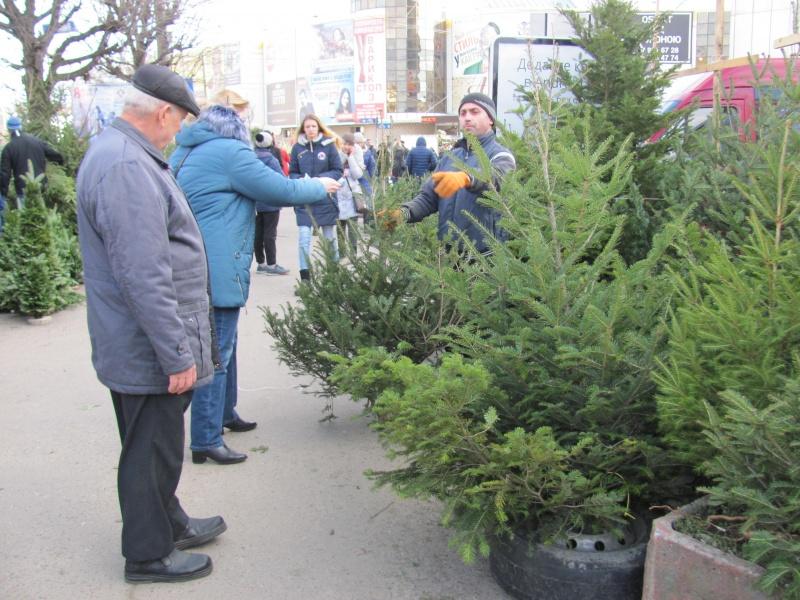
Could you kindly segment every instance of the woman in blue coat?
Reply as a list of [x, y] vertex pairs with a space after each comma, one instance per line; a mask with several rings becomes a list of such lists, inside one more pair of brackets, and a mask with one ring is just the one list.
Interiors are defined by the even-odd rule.
[[[298, 140], [292, 149], [289, 175], [292, 180], [309, 177], [327, 177], [337, 180], [342, 177], [343, 169], [333, 134], [327, 130], [316, 115], [308, 114], [304, 119], [297, 131]], [[295, 206], [296, 219], [299, 230], [299, 260], [301, 281], [310, 280], [309, 258], [311, 253], [312, 227], [317, 226], [321, 229], [322, 235], [332, 243], [337, 257], [338, 251], [336, 228], [338, 217], [338, 204], [334, 195], [330, 195], [327, 200], [313, 206]]]
[[191, 446], [194, 462], [201, 463], [209, 458], [222, 465], [244, 461], [247, 455], [230, 450], [222, 441], [221, 434], [223, 426], [239, 432], [256, 426], [243, 420], [235, 412], [237, 398], [236, 353], [239, 310], [248, 298], [253, 247], [256, 210], [266, 206], [288, 206], [326, 201], [328, 194], [340, 187], [335, 180], [323, 178], [292, 181], [271, 170], [259, 160], [250, 145], [247, 127], [233, 108], [215, 105], [202, 112], [196, 122], [183, 128], [176, 137], [177, 148], [170, 158], [171, 167], [188, 200], [201, 231], [208, 261], [216, 336], [222, 361], [211, 383], [196, 390], [191, 403]]

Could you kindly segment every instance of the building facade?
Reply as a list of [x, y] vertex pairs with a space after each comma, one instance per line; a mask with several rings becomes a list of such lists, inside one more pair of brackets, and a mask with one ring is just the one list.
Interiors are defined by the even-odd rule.
[[[335, 132], [362, 131], [375, 141], [402, 136], [412, 139], [417, 135], [457, 134], [457, 101], [466, 93], [477, 91], [490, 94], [489, 49], [497, 37], [569, 37], [569, 27], [550, 1], [540, 0], [350, 0], [349, 12], [332, 18], [314, 19], [289, 27], [267, 28], [257, 45], [238, 41], [239, 55], [229, 45], [210, 55], [202, 83], [197, 77], [195, 89], [201, 97], [221, 80], [252, 100], [251, 122], [291, 136], [306, 113], [314, 112]], [[676, 10], [671, 29], [664, 31], [660, 45], [665, 62], [693, 68], [697, 63], [717, 59], [715, 38], [716, 0], [644, 0], [634, 3], [644, 19], [661, 11]], [[772, 45], [776, 38], [793, 33], [796, 18], [790, 0], [775, 0], [767, 4], [741, 0], [725, 1], [723, 57], [777, 54]], [[589, 1], [559, 2], [580, 12], [589, 9]], [[235, 73], [227, 72], [225, 64], [235, 65]]]

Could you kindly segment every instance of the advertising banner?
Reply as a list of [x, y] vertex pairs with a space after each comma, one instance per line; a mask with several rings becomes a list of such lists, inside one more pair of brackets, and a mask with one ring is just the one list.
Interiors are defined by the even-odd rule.
[[72, 90], [72, 115], [73, 125], [77, 133], [83, 137], [88, 137], [99, 133], [119, 115], [121, 114], [124, 103], [124, 99], [128, 84], [122, 83], [118, 84], [102, 84], [96, 85], [76, 84]]
[[385, 26], [384, 22], [383, 11], [378, 11], [365, 18], [360, 18], [354, 22], [354, 36], [356, 45], [355, 82], [355, 116], [354, 121], [358, 123], [379, 123], [385, 114], [386, 92], [386, 59]]
[[301, 124], [306, 115], [311, 114], [317, 114], [314, 104], [311, 89], [307, 78], [297, 78], [295, 87], [296, 93], [297, 123]]
[[488, 78], [490, 49], [495, 39], [501, 36], [527, 35], [530, 27], [523, 13], [508, 15], [498, 15], [492, 21], [474, 19], [454, 21], [453, 25], [452, 48], [452, 92], [453, 104], [457, 106], [459, 99], [468, 93], [478, 92], [490, 95], [490, 82]]
[[267, 120], [270, 125], [289, 126], [294, 125], [296, 112], [295, 103], [295, 80], [289, 80], [282, 82], [267, 85]]
[[354, 118], [353, 90], [353, 68], [311, 74], [310, 85], [312, 93], [313, 105], [316, 109], [316, 113], [324, 123], [329, 124], [334, 123], [353, 122]]
[[314, 25], [317, 53], [312, 62], [312, 72], [308, 80], [312, 102], [315, 108], [315, 112], [325, 124], [338, 123], [353, 123], [355, 118], [354, 85], [354, 32], [352, 19]]

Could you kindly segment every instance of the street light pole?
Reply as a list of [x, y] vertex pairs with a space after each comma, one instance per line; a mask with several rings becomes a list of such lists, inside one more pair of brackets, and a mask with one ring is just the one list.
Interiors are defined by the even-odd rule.
[[724, 0], [716, 0], [715, 36], [715, 40], [716, 60], [719, 61], [723, 59], [724, 37]]

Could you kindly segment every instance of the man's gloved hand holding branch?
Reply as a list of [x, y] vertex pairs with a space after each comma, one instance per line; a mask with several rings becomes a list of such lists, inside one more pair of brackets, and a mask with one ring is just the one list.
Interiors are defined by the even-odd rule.
[[408, 209], [404, 208], [399, 208], [395, 209], [384, 209], [377, 212], [376, 215], [381, 228], [385, 231], [392, 231], [399, 225], [408, 221], [409, 215]]

